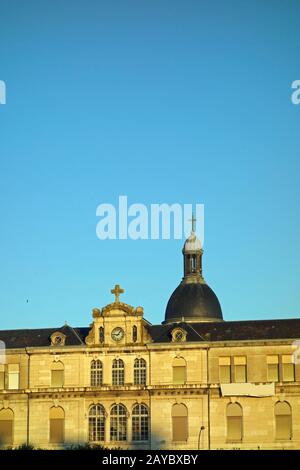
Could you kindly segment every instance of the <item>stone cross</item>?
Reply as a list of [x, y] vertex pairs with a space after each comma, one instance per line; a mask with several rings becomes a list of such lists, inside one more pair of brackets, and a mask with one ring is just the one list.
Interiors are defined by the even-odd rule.
[[115, 303], [119, 303], [119, 295], [123, 293], [124, 293], [124, 289], [121, 288], [119, 284], [115, 285], [114, 289], [111, 290], [111, 293], [115, 295]]
[[194, 217], [194, 214], [192, 214], [192, 219], [190, 219], [188, 220], [192, 222], [192, 232], [195, 232], [196, 224], [197, 219]]

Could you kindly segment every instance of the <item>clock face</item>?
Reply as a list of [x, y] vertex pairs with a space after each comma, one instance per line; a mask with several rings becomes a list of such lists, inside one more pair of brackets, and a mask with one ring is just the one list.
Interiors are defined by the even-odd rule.
[[175, 334], [175, 340], [178, 341], [182, 341], [183, 339], [183, 332], [181, 331], [177, 331]]
[[62, 337], [60, 336], [55, 336], [54, 341], [53, 339], [53, 343], [56, 345], [58, 345], [62, 344]]
[[115, 341], [121, 341], [124, 336], [124, 331], [121, 327], [117, 327], [115, 328], [114, 328], [111, 334], [112, 339]]

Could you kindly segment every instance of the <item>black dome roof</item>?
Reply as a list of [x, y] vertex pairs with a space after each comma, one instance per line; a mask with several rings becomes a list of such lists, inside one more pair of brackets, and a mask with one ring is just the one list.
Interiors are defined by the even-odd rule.
[[217, 297], [211, 288], [206, 283], [194, 282], [188, 282], [182, 281], [172, 294], [167, 305], [165, 315], [165, 322], [181, 321], [183, 316], [185, 321], [222, 321], [223, 319], [221, 307]]

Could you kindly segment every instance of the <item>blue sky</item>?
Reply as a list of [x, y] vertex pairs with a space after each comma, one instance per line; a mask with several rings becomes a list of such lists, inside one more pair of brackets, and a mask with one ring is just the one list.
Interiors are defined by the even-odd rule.
[[145, 308], [145, 317], [153, 323], [162, 322], [167, 299], [182, 278], [182, 241], [146, 240], [99, 241], [96, 236], [96, 207], [103, 202], [117, 204], [119, 195], [127, 195], [129, 203], [203, 203], [205, 207], [205, 239], [204, 272], [206, 280], [219, 297], [226, 320], [300, 317], [300, 260], [299, 169], [300, 107], [291, 103], [291, 83], [300, 77], [300, 5], [298, 1], [214, 1], [168, 0], [72, 1], [2, 0], [0, 8], [0, 77], [7, 85], [7, 105], [0, 105], [0, 296], [1, 328], [61, 326], [66, 319], [71, 325], [89, 325], [92, 307], [104, 306], [112, 300], [110, 290], [116, 282], [125, 288], [124, 301]]

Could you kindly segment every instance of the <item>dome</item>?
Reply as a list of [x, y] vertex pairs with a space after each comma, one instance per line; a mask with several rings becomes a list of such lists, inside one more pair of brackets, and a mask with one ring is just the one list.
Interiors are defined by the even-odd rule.
[[166, 323], [181, 321], [191, 322], [208, 321], [222, 321], [223, 319], [221, 307], [217, 297], [211, 288], [204, 282], [186, 282], [183, 280], [171, 295], [166, 308], [165, 317], [165, 321]]
[[223, 317], [221, 307], [218, 299], [214, 292], [206, 283], [203, 277], [202, 270], [202, 259], [203, 251], [201, 242], [197, 237], [195, 231], [195, 219], [193, 215], [192, 220], [192, 229], [190, 234], [184, 244], [182, 252], [183, 256], [184, 277], [179, 285], [172, 294], [167, 304], [165, 315], [165, 323], [180, 322], [210, 322], [223, 321]]
[[183, 251], [185, 253], [193, 251], [199, 251], [202, 249], [201, 242], [197, 237], [195, 233], [192, 231], [190, 235], [186, 240], [184, 244]]

